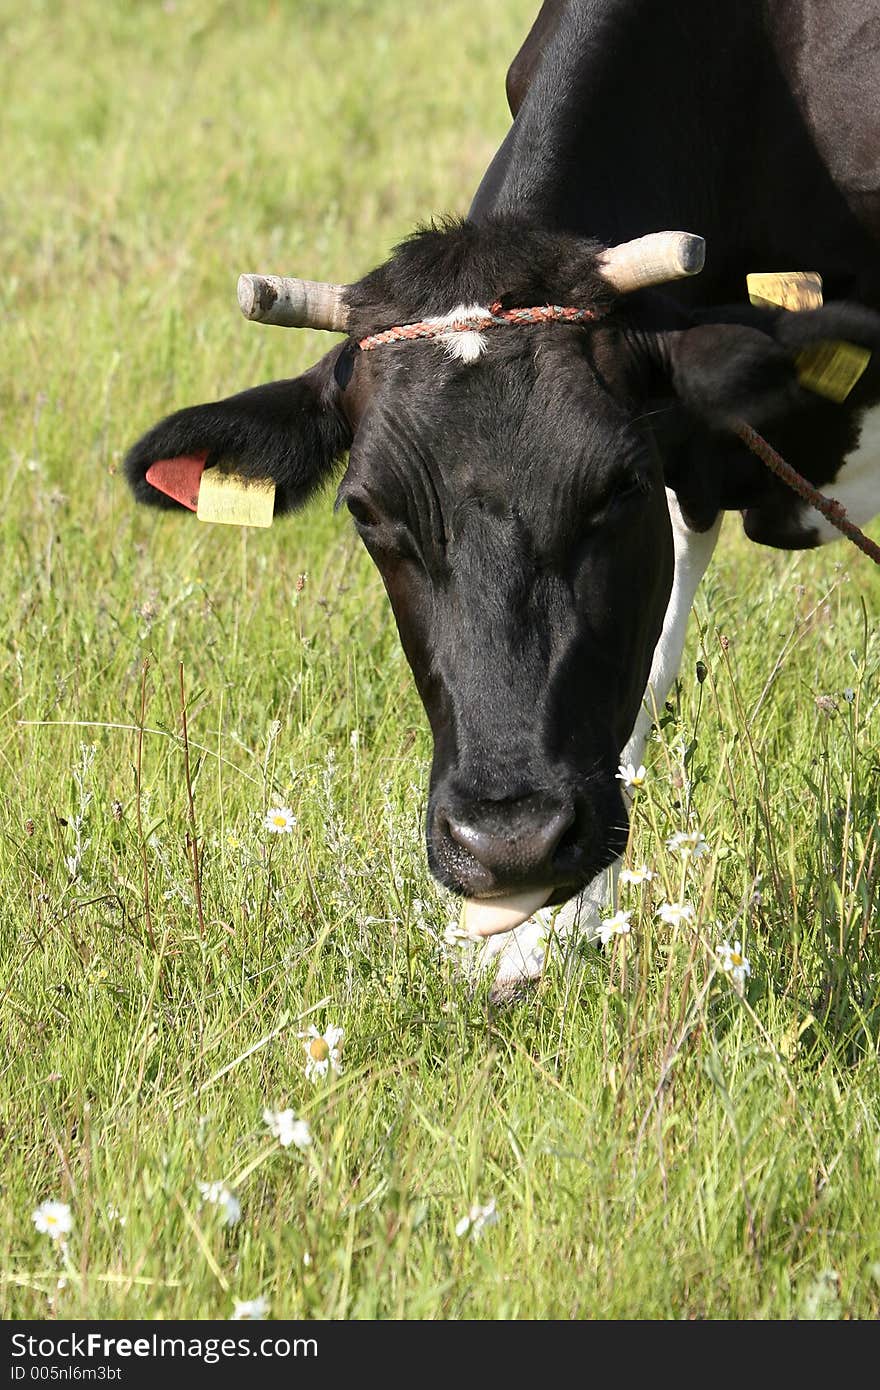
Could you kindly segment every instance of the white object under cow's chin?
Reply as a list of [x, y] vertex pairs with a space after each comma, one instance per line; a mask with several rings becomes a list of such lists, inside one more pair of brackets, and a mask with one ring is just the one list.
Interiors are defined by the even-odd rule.
[[472, 937], [484, 938], [515, 929], [546, 903], [552, 892], [552, 887], [543, 887], [503, 896], [484, 899], [467, 899], [464, 904], [462, 922], [465, 931]]

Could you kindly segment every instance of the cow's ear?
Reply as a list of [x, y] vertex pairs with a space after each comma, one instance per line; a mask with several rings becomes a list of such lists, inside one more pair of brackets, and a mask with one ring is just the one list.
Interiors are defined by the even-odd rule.
[[664, 354], [671, 383], [679, 402], [713, 429], [724, 429], [735, 419], [744, 419], [756, 427], [812, 413], [820, 401], [830, 404], [834, 396], [816, 390], [815, 381], [822, 378], [821, 364], [809, 375], [806, 370], [811, 350], [823, 346], [829, 359], [828, 371], [846, 374], [839, 346], [855, 348], [848, 356], [852, 377], [847, 403], [857, 405], [872, 402], [880, 390], [880, 316], [860, 306], [840, 303], [804, 312], [752, 310], [732, 311], [726, 321], [706, 322], [667, 335]]
[[275, 514], [299, 508], [324, 480], [351, 443], [352, 432], [341, 407], [341, 390], [337, 378], [337, 363], [345, 344], [336, 347], [302, 376], [250, 389], [222, 400], [180, 410], [158, 423], [133, 446], [125, 461], [125, 473], [138, 501], [169, 508], [179, 505], [147, 482], [146, 471], [158, 460], [203, 456], [207, 467], [222, 461], [244, 477], [275, 482]]

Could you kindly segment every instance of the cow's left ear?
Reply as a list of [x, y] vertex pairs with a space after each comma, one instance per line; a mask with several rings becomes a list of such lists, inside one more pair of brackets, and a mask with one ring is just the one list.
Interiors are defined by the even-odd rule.
[[253, 388], [219, 401], [185, 408], [160, 421], [132, 447], [125, 460], [125, 473], [138, 501], [169, 508], [179, 505], [147, 481], [147, 469], [162, 459], [186, 465], [197, 459], [208, 467], [222, 462], [242, 477], [275, 482], [275, 514], [298, 508], [325, 479], [351, 442], [352, 432], [341, 406], [340, 361], [346, 345], [340, 344], [300, 377]]
[[[872, 402], [880, 393], [880, 316], [860, 306], [839, 303], [809, 311], [738, 309], [713, 322], [705, 322], [666, 334], [662, 349], [668, 377], [679, 402], [713, 429], [724, 429], [735, 419], [744, 419], [756, 428], [813, 410], [821, 398], [830, 403], [834, 396], [816, 390], [817, 379], [821, 385], [822, 367], [808, 350], [827, 345], [829, 384], [832, 375], [847, 376], [839, 346], [849, 344], [857, 350], [848, 355], [852, 379], [846, 401], [853, 406]], [[811, 354], [815, 364], [811, 374], [806, 370]]]

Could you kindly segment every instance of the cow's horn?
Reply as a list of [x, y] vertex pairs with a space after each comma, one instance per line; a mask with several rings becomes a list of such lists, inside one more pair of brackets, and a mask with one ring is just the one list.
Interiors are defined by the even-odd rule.
[[290, 327], [309, 327], [340, 332], [347, 332], [350, 310], [344, 299], [344, 286], [271, 275], [242, 274], [238, 282], [238, 301], [245, 318], [267, 324]]
[[698, 235], [679, 231], [666, 231], [652, 234], [608, 248], [599, 258], [598, 266], [602, 278], [619, 292], [623, 293], [697, 274], [703, 269], [705, 257], [705, 240]]

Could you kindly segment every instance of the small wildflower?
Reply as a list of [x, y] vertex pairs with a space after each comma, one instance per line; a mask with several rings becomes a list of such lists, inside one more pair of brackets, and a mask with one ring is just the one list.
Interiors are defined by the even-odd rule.
[[201, 1193], [203, 1202], [220, 1207], [226, 1224], [230, 1226], [234, 1225], [241, 1219], [241, 1206], [237, 1197], [222, 1180], [212, 1182], [199, 1182], [198, 1186]]
[[625, 765], [621, 763], [616, 774], [616, 779], [621, 781], [628, 790], [637, 790], [644, 786], [647, 774], [645, 766], [640, 764], [637, 768], [631, 763]]
[[442, 941], [445, 948], [452, 953], [456, 950], [468, 948], [474, 944], [474, 939], [467, 930], [454, 921], [450, 921], [445, 928]]
[[656, 914], [663, 922], [674, 927], [680, 926], [684, 923], [690, 923], [694, 921], [695, 913], [693, 907], [686, 903], [663, 903]]
[[702, 857], [710, 852], [710, 846], [700, 830], [678, 832], [668, 839], [666, 843], [669, 850], [677, 852], [685, 859], [691, 858], [696, 859]]
[[297, 1119], [294, 1111], [289, 1108], [278, 1112], [267, 1108], [263, 1112], [263, 1118], [272, 1136], [278, 1139], [281, 1146], [287, 1148], [293, 1144], [302, 1151], [312, 1145], [312, 1137], [309, 1125], [305, 1120]]
[[263, 1320], [267, 1317], [269, 1310], [269, 1304], [266, 1296], [262, 1296], [250, 1301], [234, 1300], [234, 1309], [230, 1320]]
[[62, 1202], [47, 1200], [40, 1205], [32, 1214], [32, 1219], [38, 1232], [48, 1235], [52, 1240], [61, 1241], [71, 1232], [73, 1224], [72, 1212], [70, 1206]]
[[619, 883], [625, 885], [639, 886], [653, 880], [654, 874], [645, 863], [641, 867], [632, 869], [622, 869], [619, 875]]
[[265, 828], [275, 834], [290, 834], [296, 824], [296, 819], [289, 807], [276, 807], [269, 810], [266, 815], [264, 821]]
[[499, 1219], [496, 1209], [495, 1199], [493, 1197], [485, 1206], [478, 1203], [472, 1204], [467, 1215], [462, 1218], [457, 1224], [455, 1230], [456, 1235], [460, 1238], [465, 1236], [469, 1233], [474, 1240], [478, 1239], [485, 1227], [496, 1224]]
[[326, 1076], [331, 1069], [339, 1075], [343, 1071], [340, 1046], [345, 1031], [341, 1028], [330, 1025], [322, 1035], [314, 1026], [310, 1026], [304, 1041], [304, 1048], [307, 1056], [305, 1072], [307, 1079], [314, 1080], [319, 1077]]
[[720, 966], [724, 972], [729, 974], [737, 992], [742, 993], [745, 985], [746, 978], [751, 975], [751, 967], [748, 959], [743, 953], [740, 940], [735, 940], [732, 946], [727, 942], [722, 943], [716, 950]]
[[630, 919], [631, 911], [617, 911], [614, 915], [604, 919], [599, 923], [598, 934], [603, 946], [607, 946], [614, 936], [630, 934], [631, 928]]
[[127, 1224], [127, 1217], [123, 1215], [115, 1204], [108, 1204], [105, 1209], [105, 1213], [107, 1218], [111, 1223], [115, 1223], [123, 1227]]
[[841, 1285], [839, 1274], [832, 1268], [821, 1270], [807, 1287], [803, 1297], [802, 1314], [807, 1320], [839, 1320], [841, 1313], [840, 1295]]

